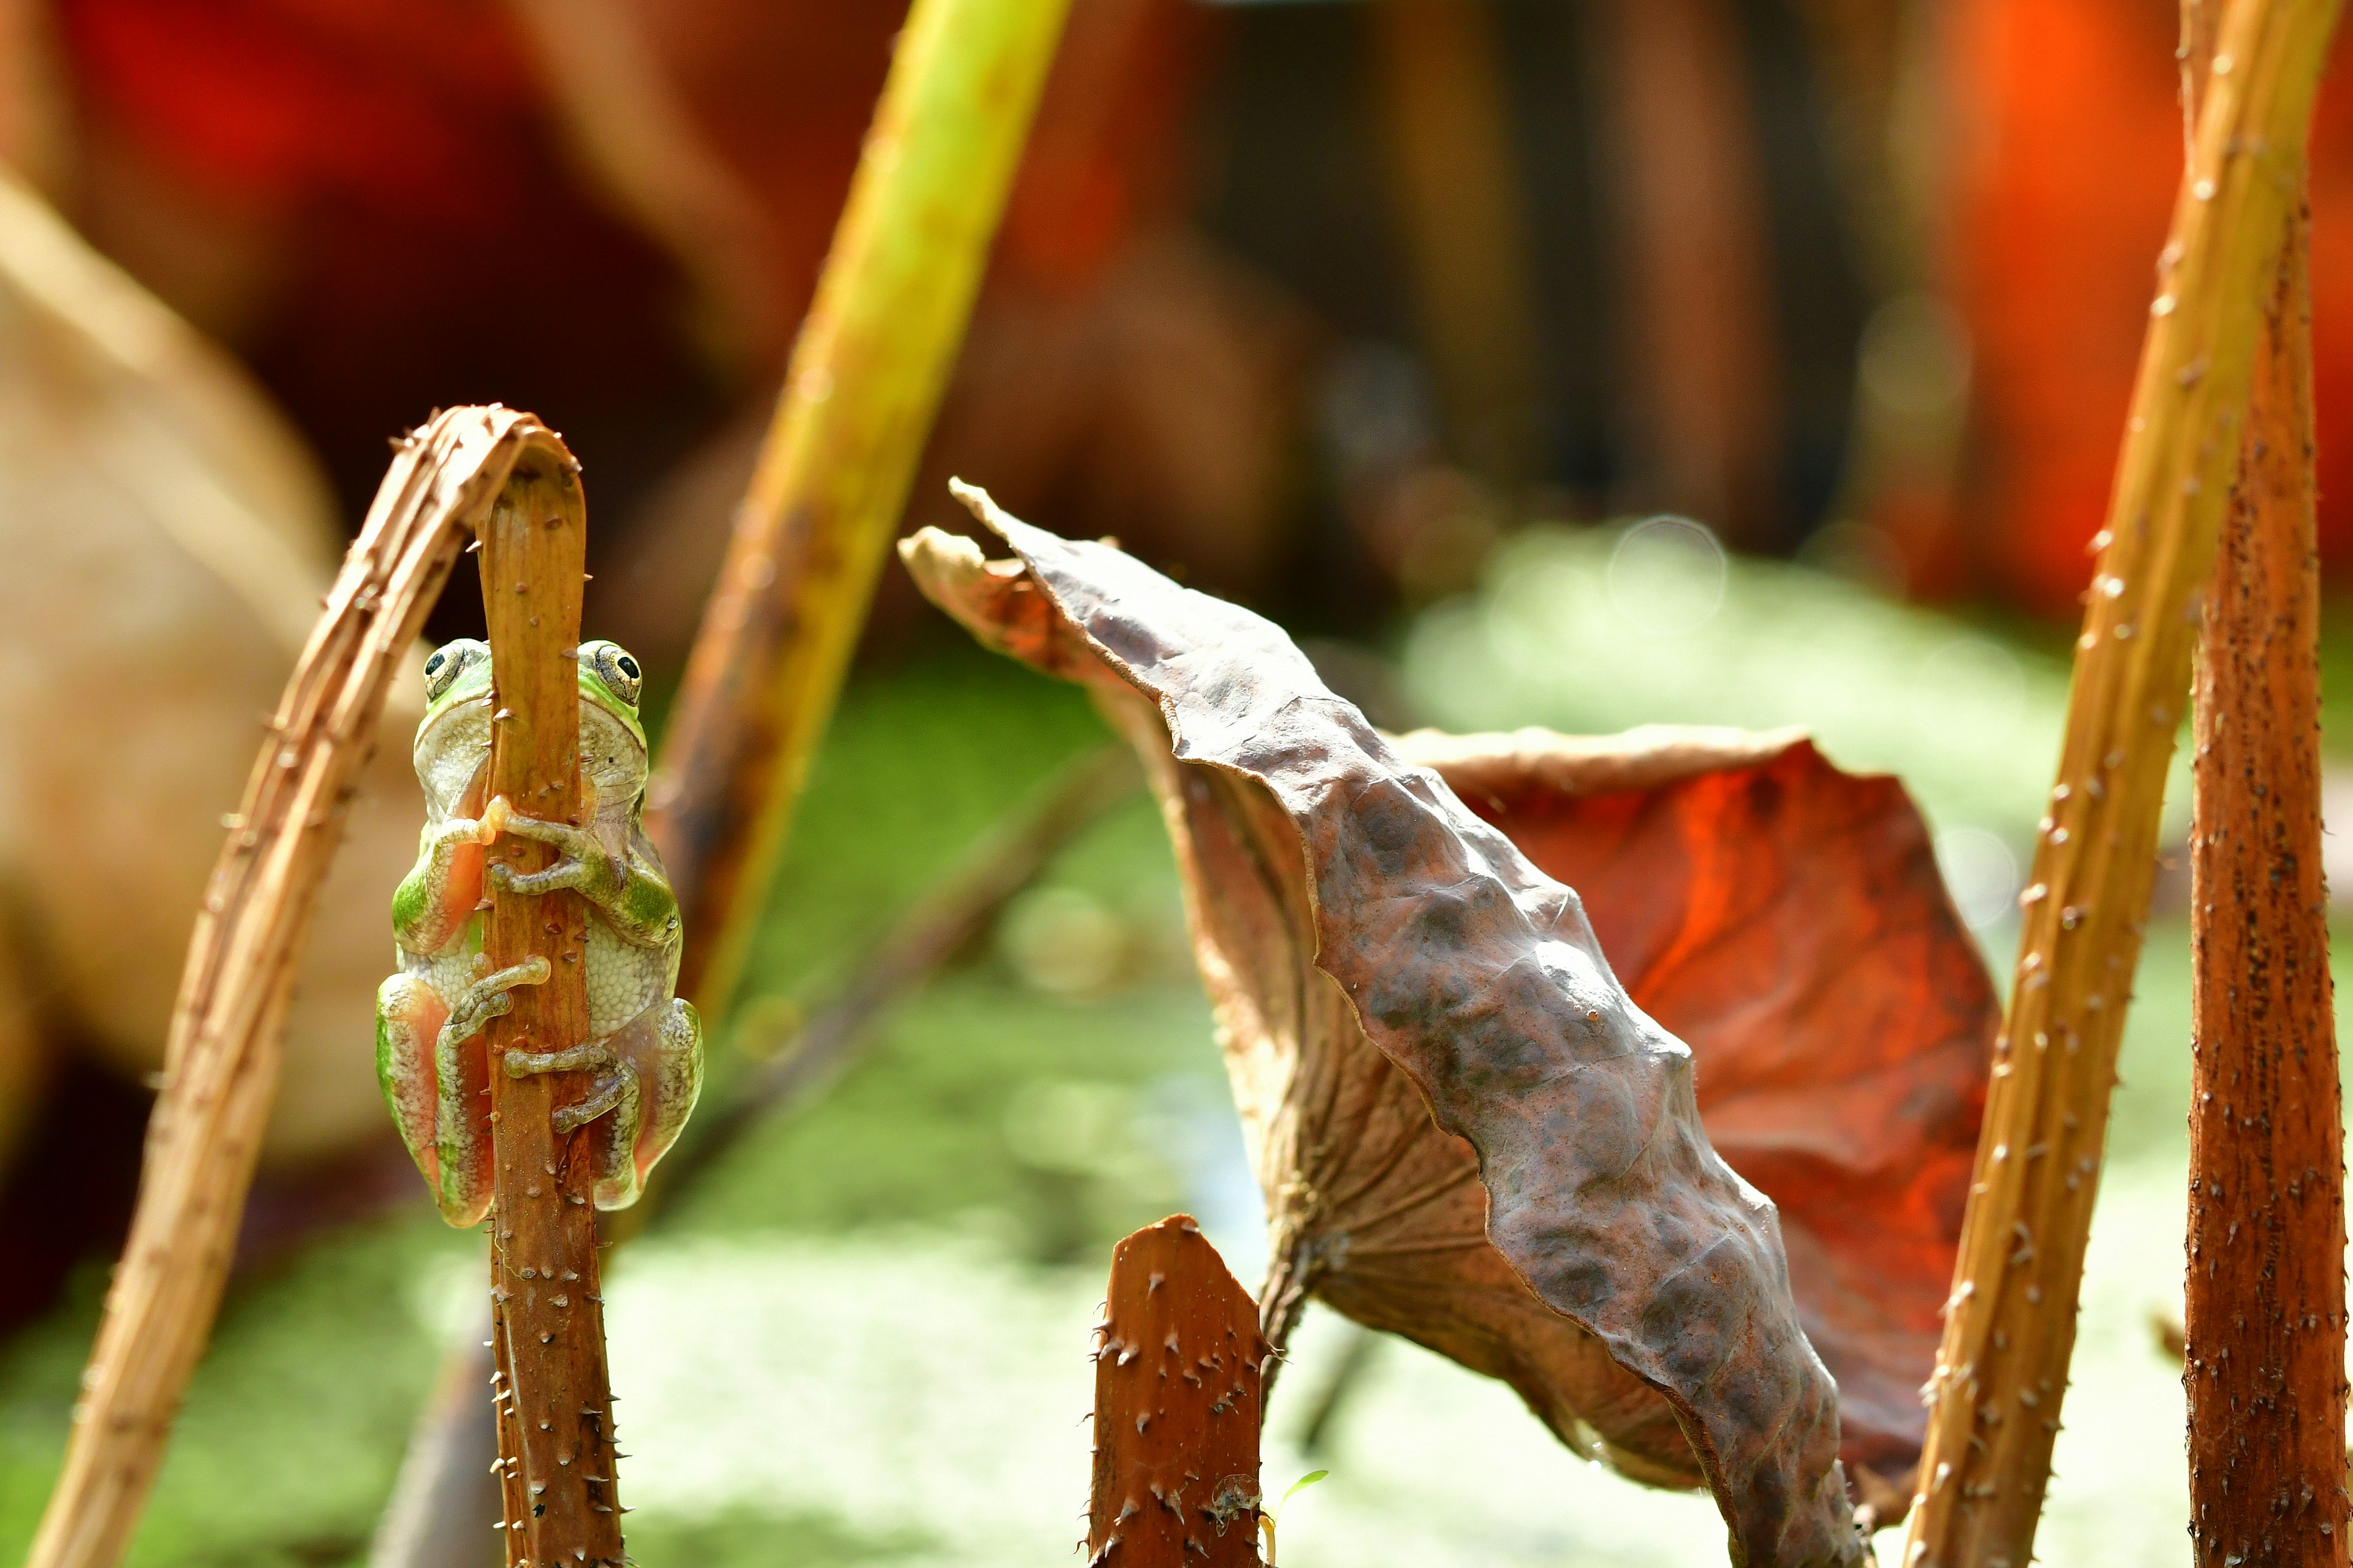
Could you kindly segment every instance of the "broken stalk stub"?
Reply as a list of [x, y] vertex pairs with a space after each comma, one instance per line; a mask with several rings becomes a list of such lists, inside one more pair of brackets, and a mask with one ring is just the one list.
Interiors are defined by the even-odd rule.
[[1093, 1478], [1088, 1544], [1090, 1568], [1255, 1568], [1261, 1499], [1259, 1451], [1262, 1378], [1271, 1352], [1260, 1331], [1257, 1303], [1236, 1280], [1190, 1215], [1177, 1215], [1130, 1235], [1115, 1248], [1096, 1361]]

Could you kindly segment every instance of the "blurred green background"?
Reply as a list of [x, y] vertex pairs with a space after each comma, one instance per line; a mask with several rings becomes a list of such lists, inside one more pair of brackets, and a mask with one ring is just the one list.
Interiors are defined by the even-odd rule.
[[[607, 1289], [632, 1556], [650, 1568], [1060, 1563], [1084, 1531], [1091, 1325], [1112, 1240], [1177, 1207], [1195, 1211], [1246, 1283], [1263, 1261], [1256, 1197], [1185, 942], [1176, 879], [1156, 817], [1140, 795], [1081, 837], [977, 945], [881, 1021], [867, 1050], [818, 1104], [762, 1125], [612, 1264]], [[1335, 682], [1386, 722], [1608, 730], [1651, 721], [1810, 725], [1841, 763], [1904, 773], [1930, 816], [1957, 900], [2003, 973], [2016, 932], [2009, 910], [2052, 762], [2066, 672], [2063, 637], [1907, 609], [1828, 573], [1728, 560], [1692, 524], [1651, 522], [1631, 530], [1536, 530], [1514, 537], [1477, 593], [1430, 609], [1384, 649], [1316, 647]], [[360, 1562], [444, 1345], [467, 1334], [482, 1305], [480, 1237], [441, 1226], [417, 1200], [236, 1279], [132, 1561], [141, 1565], [326, 1565]], [[1334, 1472], [1285, 1515], [1282, 1560], [1293, 1568], [1721, 1563], [1724, 1533], [1707, 1500], [1641, 1490], [1571, 1458], [1505, 1391], [1398, 1342], [1378, 1344], [1320, 1458], [1298, 1452], [1299, 1427], [1347, 1336], [1315, 1310], [1274, 1400], [1265, 1481], [1275, 1493], [1313, 1465]], [[1104, 731], [1077, 693], [976, 652], [942, 628], [918, 653], [852, 686], [812, 783], [733, 1045], [716, 1047], [717, 1075], [775, 1046], [892, 918], [984, 831]], [[2171, 873], [2162, 880], [2126, 1043], [2066, 1427], [2040, 1550], [2047, 1561], [2187, 1563], [2179, 1374], [2158, 1347], [2151, 1315], [2178, 1312], [2187, 1090], [2188, 937]], [[0, 1352], [0, 1554], [22, 1552], [54, 1473], [104, 1280], [92, 1267], [62, 1309]]]

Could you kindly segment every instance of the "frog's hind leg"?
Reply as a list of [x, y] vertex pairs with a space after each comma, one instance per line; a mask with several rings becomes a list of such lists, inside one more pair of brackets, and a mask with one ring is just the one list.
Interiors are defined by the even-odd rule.
[[438, 1104], [434, 1047], [447, 1016], [447, 1007], [429, 984], [407, 974], [396, 974], [383, 982], [377, 997], [376, 1066], [380, 1085], [402, 1140], [427, 1184], [438, 1191], [439, 1158], [435, 1129]]
[[704, 1069], [702, 1033], [698, 1012], [683, 998], [672, 998], [644, 1014], [631, 1027], [636, 1050], [623, 1053], [625, 1061], [634, 1056], [646, 1089], [643, 1110], [630, 1152], [633, 1179], [629, 1202], [656, 1163], [677, 1141], [699, 1097]]
[[517, 1078], [538, 1073], [595, 1070], [598, 1073], [583, 1100], [556, 1107], [551, 1118], [559, 1139], [592, 1123], [591, 1141], [596, 1200], [600, 1208], [626, 1207], [638, 1196], [638, 1173], [629, 1156], [640, 1115], [641, 1088], [638, 1072], [625, 1057], [617, 1057], [611, 1042], [596, 1042], [550, 1052], [507, 1051], [502, 1059], [505, 1072]]
[[549, 974], [546, 960], [538, 958], [480, 977], [457, 994], [436, 1037], [433, 1052], [436, 1100], [434, 1132], [438, 1159], [434, 1189], [444, 1220], [455, 1226], [476, 1225], [490, 1209], [494, 1194], [495, 1176], [491, 1128], [487, 1058], [482, 1032], [491, 1018], [507, 1014], [512, 1004], [507, 993], [517, 985], [543, 984]]

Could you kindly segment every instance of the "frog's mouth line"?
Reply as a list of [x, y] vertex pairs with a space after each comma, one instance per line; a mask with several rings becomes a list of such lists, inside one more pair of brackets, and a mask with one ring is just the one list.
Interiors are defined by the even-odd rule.
[[[487, 694], [451, 704], [421, 726], [413, 750], [419, 760], [419, 773], [431, 772], [430, 764], [423, 761], [428, 751], [438, 752], [448, 742], [465, 744], [465, 728], [480, 729], [479, 756], [463, 786], [457, 791], [446, 808], [450, 816], [479, 817], [487, 803], [490, 768], [490, 699]], [[604, 793], [599, 786], [596, 749], [585, 748], [577, 752], [581, 793], [580, 819], [584, 824], [594, 819]], [[451, 736], [451, 726], [464, 726]], [[626, 782], [628, 770], [620, 770]], [[584, 730], [589, 727], [584, 715]]]

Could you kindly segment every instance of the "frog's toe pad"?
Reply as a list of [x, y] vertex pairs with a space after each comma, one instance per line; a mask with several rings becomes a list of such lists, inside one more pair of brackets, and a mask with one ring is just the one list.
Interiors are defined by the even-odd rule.
[[611, 1053], [601, 1044], [587, 1044], [555, 1051], [541, 1052], [509, 1050], [501, 1057], [504, 1069], [510, 1077], [518, 1078], [542, 1073], [583, 1070], [609, 1065], [612, 1060]]
[[487, 873], [490, 883], [499, 891], [524, 895], [537, 895], [559, 890], [578, 889], [589, 880], [588, 868], [583, 861], [565, 858], [543, 871], [520, 873], [505, 864], [493, 865]]
[[553, 1126], [559, 1136], [564, 1136], [611, 1111], [623, 1099], [627, 1087], [626, 1077], [632, 1069], [622, 1065], [599, 1079], [588, 1096], [577, 1103], [558, 1108], [553, 1115]]

